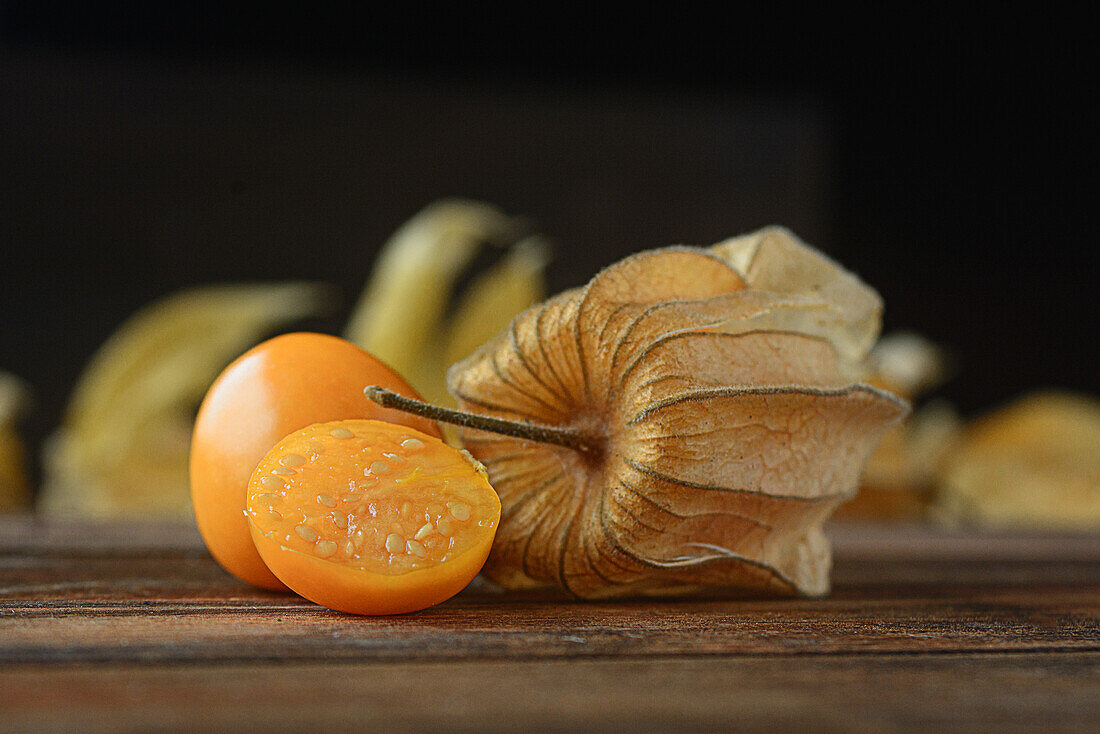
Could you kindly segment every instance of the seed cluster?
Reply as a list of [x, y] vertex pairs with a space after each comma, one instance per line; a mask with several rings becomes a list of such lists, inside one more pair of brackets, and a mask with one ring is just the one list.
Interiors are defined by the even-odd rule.
[[[492, 521], [478, 520], [477, 508], [465, 498], [467, 466], [456, 469], [452, 458], [426, 446], [425, 442], [408, 434], [395, 440], [374, 435], [359, 435], [345, 427], [321, 427], [308, 428], [283, 441], [289, 452], [269, 455], [260, 465], [250, 487], [247, 515], [259, 530], [279, 540], [285, 547], [349, 566], [390, 574], [402, 573], [446, 560], [465, 549], [463, 530]], [[313, 433], [314, 429], [324, 430], [323, 436]]]

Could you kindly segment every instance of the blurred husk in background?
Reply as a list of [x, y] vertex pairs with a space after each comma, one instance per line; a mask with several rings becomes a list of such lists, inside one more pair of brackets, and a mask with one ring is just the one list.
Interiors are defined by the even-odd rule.
[[61, 427], [45, 444], [42, 455], [44, 475], [38, 506], [43, 513], [82, 516], [184, 517], [189, 515], [188, 455], [194, 412], [206, 390], [223, 368], [269, 330], [317, 312], [326, 299], [326, 288], [315, 284], [291, 283], [264, 285], [219, 285], [197, 288], [165, 297], [128, 318], [96, 353], [82, 373], [70, 399]]
[[26, 448], [18, 430], [18, 420], [27, 407], [29, 400], [29, 389], [23, 381], [9, 373], [0, 372], [0, 511], [22, 509], [29, 505], [31, 496], [26, 464]]
[[[44, 477], [36, 506], [44, 514], [88, 517], [189, 518], [188, 452], [195, 410], [210, 384], [231, 361], [269, 334], [330, 307], [334, 297], [327, 286], [309, 283], [211, 285], [171, 295], [130, 316], [95, 354], [74, 387], [61, 427], [46, 441], [42, 456]], [[382, 253], [347, 327], [347, 337], [399, 370], [423, 394], [441, 403], [448, 397], [442, 381], [448, 360], [460, 359], [505, 326], [515, 314], [544, 297], [543, 269], [548, 258], [548, 244], [526, 233], [526, 225], [485, 204], [455, 200], [432, 204], [397, 231]], [[20, 445], [6, 414], [0, 412], [3, 443], [4, 507], [21, 507], [28, 497], [25, 475], [18, 462]], [[509, 247], [497, 264], [476, 276], [451, 310], [454, 287], [484, 245]], [[13, 416], [21, 395], [13, 380], [1, 386]]]
[[[965, 424], [949, 401], [933, 398], [918, 406], [905, 422], [887, 434], [864, 470], [860, 494], [836, 513], [840, 519], [929, 520], [948, 525], [965, 525], [992, 528], [1035, 528], [1073, 530], [1100, 528], [1100, 402], [1087, 396], [1057, 391], [1036, 391]], [[948, 378], [950, 364], [943, 350], [919, 335], [902, 333], [885, 336], [869, 357], [869, 380], [915, 402], [928, 396]]]
[[953, 406], [942, 400], [921, 401], [944, 382], [948, 374], [948, 361], [943, 349], [918, 334], [899, 332], [884, 336], [870, 353], [865, 365], [865, 380], [907, 399], [915, 408], [905, 421], [887, 433], [864, 469], [859, 495], [838, 510], [836, 517], [852, 519], [892, 519], [919, 520], [925, 516], [935, 490], [935, 478], [946, 451], [957, 434], [961, 422]]
[[[506, 326], [516, 314], [546, 297], [544, 271], [550, 253], [546, 239], [530, 232], [530, 224], [486, 204], [462, 200], [446, 200], [432, 204], [404, 224], [383, 248], [343, 336], [387, 363], [419, 390], [428, 401], [446, 405], [455, 404], [445, 385], [446, 367], [466, 356]], [[455, 302], [455, 287], [480, 251], [487, 246], [509, 249], [495, 265], [477, 275]]]
[[952, 444], [939, 473], [934, 516], [944, 522], [992, 527], [1036, 527], [1084, 530], [1100, 527], [1100, 401], [1087, 396], [1063, 392], [1048, 391], [1029, 394], [972, 422]]

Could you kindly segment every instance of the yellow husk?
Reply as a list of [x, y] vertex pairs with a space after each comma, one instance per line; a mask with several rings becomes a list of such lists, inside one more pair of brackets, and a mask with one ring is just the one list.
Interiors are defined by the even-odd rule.
[[78, 380], [60, 429], [48, 441], [43, 454], [44, 481], [38, 507], [45, 513], [99, 516], [186, 517], [189, 512], [187, 458], [194, 409], [219, 372], [235, 357], [279, 325], [316, 313], [327, 298], [325, 288], [308, 282], [265, 285], [222, 285], [197, 288], [169, 296], [133, 314], [98, 350]]
[[989, 527], [1026, 527], [1082, 530], [1100, 528], [1100, 401], [1088, 396], [1062, 392], [1044, 392], [1028, 395], [968, 426], [949, 456], [941, 475], [935, 509], [935, 517], [950, 524], [972, 524]]
[[25, 464], [26, 447], [17, 429], [16, 421], [26, 406], [29, 398], [29, 390], [23, 382], [14, 376], [0, 371], [0, 512], [24, 509], [29, 502], [29, 488]]
[[505, 246], [517, 240], [525, 223], [486, 204], [463, 200], [445, 200], [430, 205], [403, 225], [384, 246], [346, 329], [345, 336], [401, 373], [425, 398], [445, 404], [453, 403], [445, 386], [445, 367], [468, 353], [504, 327], [515, 314], [544, 297], [543, 272], [549, 251], [545, 243], [533, 237], [515, 244], [498, 264], [478, 276], [461, 296], [452, 316], [447, 314], [456, 284], [484, 245]]
[[672, 247], [638, 253], [602, 270], [586, 286], [564, 292], [518, 315], [509, 327], [448, 371], [448, 385], [464, 411], [546, 429], [547, 443], [466, 428], [459, 431], [470, 452], [485, 465], [502, 502], [501, 522], [485, 573], [506, 588], [555, 585], [583, 597], [686, 593], [720, 585], [750, 592], [820, 594], [827, 592], [830, 551], [821, 523], [856, 490], [860, 470], [880, 436], [903, 417], [908, 407], [888, 392], [850, 380], [877, 335], [881, 302], [872, 289], [783, 230], [769, 230], [707, 248]]
[[515, 315], [546, 297], [543, 272], [548, 258], [549, 248], [541, 239], [530, 238], [515, 245], [500, 262], [474, 279], [462, 296], [445, 329], [442, 359], [432, 373], [435, 379], [430, 392], [425, 394], [430, 400], [450, 404], [454, 400], [446, 389], [445, 378], [446, 367], [468, 356], [507, 326]]
[[[953, 442], [957, 437], [962, 423], [950, 402], [934, 400], [914, 411], [905, 421], [888, 432], [870, 458], [863, 474], [859, 495], [839, 509], [837, 515], [846, 519], [884, 520], [889, 519], [921, 520], [926, 517], [936, 477]], [[898, 332], [882, 337], [865, 360], [867, 381], [912, 401], [942, 384], [947, 372], [947, 358], [943, 350], [925, 338], [908, 332]]]

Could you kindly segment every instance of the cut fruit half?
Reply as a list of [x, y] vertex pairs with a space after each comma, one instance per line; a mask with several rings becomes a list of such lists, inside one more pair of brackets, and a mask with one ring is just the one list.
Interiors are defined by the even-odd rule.
[[487, 558], [500, 518], [500, 501], [477, 460], [416, 429], [372, 420], [350, 420], [316, 424], [286, 436], [258, 464], [249, 482], [246, 513], [257, 551], [276, 577], [301, 596], [329, 608], [357, 614], [394, 614], [419, 610], [441, 602], [459, 592], [477, 575]]

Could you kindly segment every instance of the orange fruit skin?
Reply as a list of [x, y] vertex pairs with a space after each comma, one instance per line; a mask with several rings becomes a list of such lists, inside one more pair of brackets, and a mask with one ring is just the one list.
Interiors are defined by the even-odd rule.
[[[481, 570], [489, 554], [500, 519], [500, 501], [482, 470], [478, 471], [454, 449], [435, 438], [416, 431], [370, 421], [344, 421], [311, 426], [279, 442], [257, 466], [249, 485], [249, 494], [272, 497], [263, 481], [272, 479], [271, 469], [282, 465], [279, 459], [290, 454], [303, 458], [293, 446], [301, 434], [313, 435], [320, 439], [333, 428], [354, 428], [379, 437], [406, 436], [422, 440], [424, 452], [434, 452], [435, 467], [442, 461], [451, 464], [445, 476], [459, 483], [464, 500], [479, 506], [476, 512], [484, 522], [467, 526], [464, 536], [473, 541], [457, 555], [424, 568], [390, 574], [337, 561], [337, 553], [326, 559], [284, 545], [292, 542], [294, 519], [284, 516], [265, 532], [250, 517], [258, 508], [249, 505], [249, 525], [255, 546], [270, 570], [291, 589], [308, 600], [335, 610], [362, 615], [388, 615], [418, 611], [447, 600], [467, 586]], [[349, 483], [364, 476], [362, 470], [340, 455], [342, 440], [328, 440], [323, 453], [341, 456], [337, 472], [326, 471], [322, 479], [311, 480], [308, 490], [299, 490], [298, 501], [304, 506], [320, 492], [340, 496]], [[421, 495], [416, 484], [402, 481], [400, 490], [376, 488], [358, 499], [391, 508], [408, 503], [410, 489], [421, 497], [429, 495], [426, 485]], [[425, 465], [414, 452], [401, 466], [411, 466], [415, 475]], [[437, 477], [424, 480], [426, 484], [439, 484]], [[283, 511], [288, 514], [294, 511], [294, 501]], [[309, 467], [294, 467], [303, 474]]]
[[247, 485], [254, 468], [269, 450], [286, 435], [314, 423], [356, 418], [374, 419], [408, 426], [438, 438], [441, 434], [436, 423], [398, 411], [382, 408], [364, 396], [363, 387], [374, 384], [413, 398], [420, 396], [391, 368], [346, 340], [327, 335], [301, 332], [283, 335], [269, 340], [248, 351], [225, 369], [209, 390], [199, 410], [194, 427], [190, 457], [190, 482], [195, 519], [209, 552], [226, 571], [249, 584], [273, 590], [286, 590], [286, 586], [267, 568], [255, 546], [245, 514]]
[[276, 540], [252, 526], [252, 538], [262, 557], [267, 560], [291, 589], [306, 599], [334, 610], [363, 615], [390, 615], [418, 611], [447, 600], [465, 588], [481, 570], [491, 549], [496, 530], [486, 533], [477, 546], [440, 565], [395, 576], [388, 576], [343, 566], [299, 552], [286, 549]]

